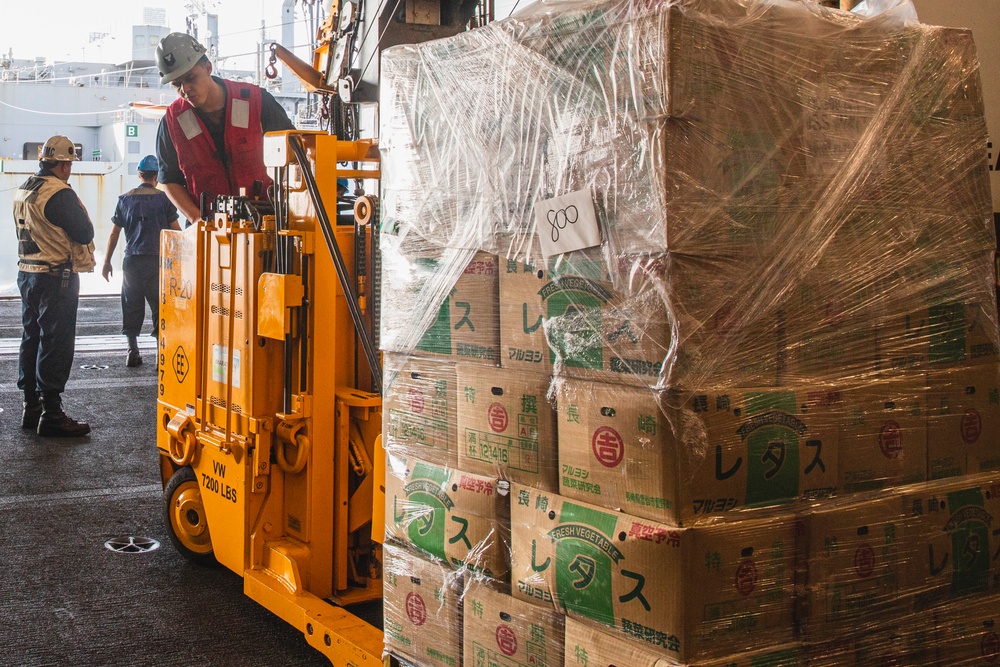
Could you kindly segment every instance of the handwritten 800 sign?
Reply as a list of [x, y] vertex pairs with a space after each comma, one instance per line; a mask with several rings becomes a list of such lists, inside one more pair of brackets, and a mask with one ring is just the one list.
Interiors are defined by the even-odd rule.
[[588, 188], [536, 202], [534, 209], [535, 226], [543, 257], [547, 258], [557, 255], [589, 247], [600, 245], [601, 239], [592, 193]]
[[570, 205], [563, 208], [557, 209], [551, 209], [547, 211], [546, 218], [550, 226], [550, 231], [552, 242], [558, 242], [560, 238], [560, 233], [568, 225], [575, 224], [579, 219], [579, 211], [575, 205]]

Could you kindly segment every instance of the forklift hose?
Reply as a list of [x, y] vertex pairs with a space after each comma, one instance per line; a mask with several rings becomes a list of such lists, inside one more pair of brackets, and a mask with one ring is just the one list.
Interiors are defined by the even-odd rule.
[[352, 420], [350, 425], [349, 448], [349, 456], [350, 464], [354, 473], [359, 477], [364, 477], [374, 468], [370, 458], [367, 453], [364, 439], [360, 429], [355, 420]]

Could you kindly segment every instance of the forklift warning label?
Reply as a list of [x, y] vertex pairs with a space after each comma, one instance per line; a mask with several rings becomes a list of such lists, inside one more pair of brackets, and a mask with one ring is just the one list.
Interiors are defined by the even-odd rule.
[[[213, 345], [212, 352], [212, 380], [225, 384], [228, 380], [228, 373], [229, 347], [218, 345]], [[240, 374], [241, 370], [240, 357], [240, 350], [234, 349], [232, 355], [232, 388], [240, 388]]]

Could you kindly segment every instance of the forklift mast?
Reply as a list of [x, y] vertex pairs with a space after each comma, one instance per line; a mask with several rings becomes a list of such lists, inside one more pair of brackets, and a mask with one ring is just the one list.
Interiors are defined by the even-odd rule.
[[[182, 231], [162, 231], [157, 426], [164, 520], [174, 547], [192, 563], [218, 562], [243, 577], [245, 593], [297, 629], [337, 667], [373, 665], [384, 661], [381, 622], [384, 456], [381, 444], [381, 364], [378, 348], [378, 196], [379, 160], [377, 138], [360, 139], [360, 111], [377, 103], [378, 52], [387, 46], [448, 36], [490, 20], [493, 5], [474, 2], [403, 0], [382, 5], [364, 0], [335, 0], [319, 30], [311, 64], [274, 44], [272, 64], [278, 58], [323, 100], [330, 126], [324, 131], [289, 131], [265, 135], [264, 163], [273, 172], [274, 190], [260, 196], [223, 196], [202, 202], [202, 221]], [[337, 193], [337, 179], [348, 179], [356, 198], [348, 202]]]

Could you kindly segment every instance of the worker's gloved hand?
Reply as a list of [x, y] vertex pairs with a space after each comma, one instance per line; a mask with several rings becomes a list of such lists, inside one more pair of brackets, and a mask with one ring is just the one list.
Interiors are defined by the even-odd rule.
[[110, 262], [106, 260], [103, 265], [102, 270], [102, 275], [107, 282], [110, 282], [110, 278], [113, 274], [113, 270], [112, 266]]

